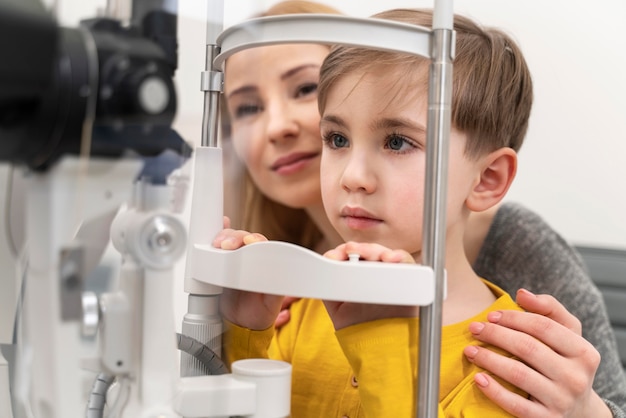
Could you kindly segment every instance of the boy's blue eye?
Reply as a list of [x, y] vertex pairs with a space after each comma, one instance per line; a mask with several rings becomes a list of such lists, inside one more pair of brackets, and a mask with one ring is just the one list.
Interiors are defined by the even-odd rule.
[[[396, 134], [392, 134], [386, 139], [385, 147], [393, 151], [401, 151], [399, 152], [408, 151], [412, 148], [415, 148], [415, 145], [411, 141], [404, 137]], [[411, 147], [408, 150], [407, 147]]]
[[389, 140], [388, 144], [390, 149], [395, 150], [400, 150], [405, 142], [403, 138], [396, 136], [392, 136]]
[[333, 134], [331, 138], [331, 142], [333, 147], [336, 148], [342, 148], [347, 146], [348, 145], [348, 141], [344, 136], [337, 134]]

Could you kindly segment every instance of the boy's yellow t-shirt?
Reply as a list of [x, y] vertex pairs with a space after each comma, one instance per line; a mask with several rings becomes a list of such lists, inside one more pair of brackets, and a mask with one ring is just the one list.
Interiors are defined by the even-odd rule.
[[[291, 321], [274, 334], [273, 328], [262, 331], [253, 331], [229, 324], [224, 342], [224, 351], [228, 363], [241, 358], [270, 358], [289, 362], [293, 365], [291, 408], [293, 418], [346, 417], [415, 417], [418, 338], [419, 322], [417, 318], [399, 318], [380, 320], [348, 327], [336, 332], [322, 302], [318, 300], [302, 299], [291, 306]], [[462, 352], [465, 346], [472, 344], [487, 346], [472, 337], [468, 329], [470, 322], [485, 321], [488, 313], [495, 310], [521, 310], [508, 294], [493, 284], [485, 282], [498, 299], [485, 311], [465, 321], [442, 328], [442, 341], [439, 408], [439, 417], [507, 417], [511, 416], [484, 396], [473, 380], [474, 374], [483, 370], [468, 361]], [[492, 347], [495, 351], [511, 356], [502, 350]], [[528, 396], [516, 388], [514, 389], [523, 396]], [[508, 389], [513, 387], [501, 381]]]

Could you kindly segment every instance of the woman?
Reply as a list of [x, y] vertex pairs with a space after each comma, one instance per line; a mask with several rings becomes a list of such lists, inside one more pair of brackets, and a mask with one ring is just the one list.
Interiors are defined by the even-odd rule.
[[[505, 409], [514, 408], [515, 414], [523, 417], [576, 416], [593, 397], [601, 396], [615, 416], [626, 417], [626, 382], [617, 353], [615, 341], [600, 294], [586, 274], [578, 256], [556, 233], [532, 213], [518, 205], [504, 204], [500, 208], [474, 218], [472, 232], [466, 238], [466, 249], [478, 273], [483, 277], [504, 279], [496, 283], [515, 296], [527, 313], [500, 312], [494, 314], [489, 323], [470, 325], [477, 339], [502, 347], [523, 361], [513, 361], [490, 351], [468, 347], [465, 353], [471, 361], [515, 385], [530, 388], [531, 400], [513, 405], [515, 396], [490, 378], [482, 382], [485, 394]], [[329, 48], [319, 45], [278, 45], [242, 51], [227, 60], [225, 71], [225, 96], [231, 125], [232, 145], [247, 170], [244, 211], [238, 228], [261, 233], [271, 239], [293, 242], [322, 253], [342, 242], [324, 215], [319, 187], [319, 160], [321, 146], [316, 98], [317, 72]], [[318, 4], [300, 1], [288, 1], [273, 6], [264, 15], [300, 13], [339, 13], [333, 9]], [[565, 303], [570, 312], [550, 296], [536, 296], [527, 291], [514, 292], [521, 287], [540, 293], [549, 293]], [[576, 317], [581, 318], [583, 334], [603, 354], [600, 365], [598, 353], [581, 335], [581, 323]]]

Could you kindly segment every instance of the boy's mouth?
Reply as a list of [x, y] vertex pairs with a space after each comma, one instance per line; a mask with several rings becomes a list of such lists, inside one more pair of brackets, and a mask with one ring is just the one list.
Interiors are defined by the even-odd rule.
[[343, 221], [349, 228], [361, 230], [370, 228], [380, 224], [384, 221], [367, 211], [361, 208], [355, 207], [351, 207], [345, 206], [340, 212], [340, 216]]

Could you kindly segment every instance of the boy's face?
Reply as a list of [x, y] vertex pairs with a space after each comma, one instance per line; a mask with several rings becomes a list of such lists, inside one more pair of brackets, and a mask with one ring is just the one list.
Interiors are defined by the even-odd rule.
[[[324, 142], [321, 164], [321, 190], [326, 213], [332, 224], [346, 241], [375, 242], [393, 249], [403, 249], [413, 254], [419, 260], [421, 251], [427, 108], [427, 92], [410, 85], [398, 74], [381, 69], [373, 71], [354, 73], [343, 76], [330, 88], [321, 123], [321, 131]], [[452, 129], [450, 144], [447, 222], [448, 236], [453, 226], [462, 237], [463, 220], [467, 214], [464, 202], [476, 181], [477, 164], [464, 157], [466, 136]]]

